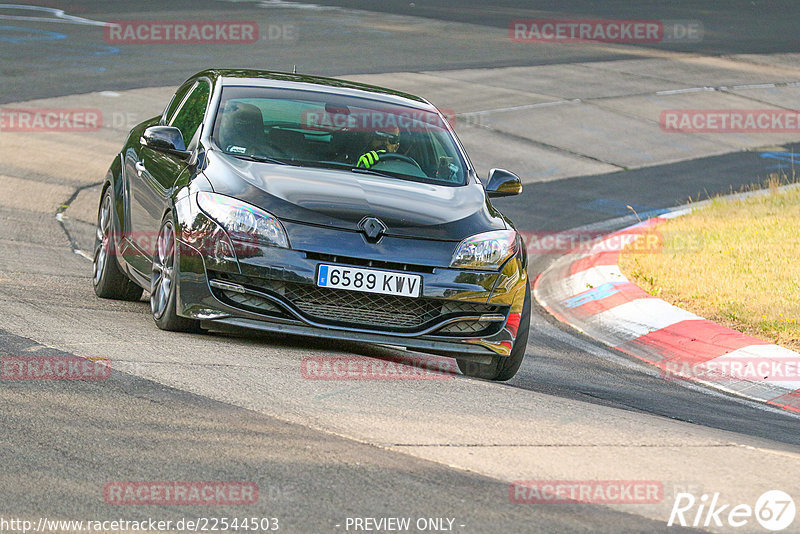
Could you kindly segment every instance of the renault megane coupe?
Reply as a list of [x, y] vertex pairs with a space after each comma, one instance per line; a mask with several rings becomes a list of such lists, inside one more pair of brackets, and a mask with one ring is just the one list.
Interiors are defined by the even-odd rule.
[[519, 194], [523, 188], [517, 175], [495, 168], [482, 184], [446, 117], [423, 98], [388, 89], [329, 78], [253, 70], [207, 70], [193, 76], [177, 90], [162, 114], [134, 127], [106, 176], [99, 208], [93, 283], [98, 297], [137, 301], [147, 290], [155, 324], [163, 330], [198, 331], [226, 325], [282, 333], [392, 345], [455, 358], [463, 374], [491, 380], [508, 380], [519, 370], [527, 345], [531, 303], [525, 246], [510, 221], [493, 207], [489, 198]]

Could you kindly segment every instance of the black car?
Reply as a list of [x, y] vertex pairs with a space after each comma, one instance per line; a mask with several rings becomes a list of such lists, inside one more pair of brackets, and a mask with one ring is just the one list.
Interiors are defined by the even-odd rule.
[[444, 115], [424, 99], [389, 89], [328, 78], [253, 70], [206, 70], [190, 78], [176, 92], [163, 113], [134, 127], [106, 176], [99, 209], [93, 280], [97, 296], [137, 301], [146, 289], [157, 327], [167, 330], [197, 331], [223, 325], [310, 336], [388, 344], [455, 358], [464, 374], [495, 380], [509, 380], [517, 371], [525, 354], [531, 306], [525, 247], [510, 221], [494, 208], [488, 198], [521, 193], [521, 181], [512, 173], [495, 168], [484, 187]]

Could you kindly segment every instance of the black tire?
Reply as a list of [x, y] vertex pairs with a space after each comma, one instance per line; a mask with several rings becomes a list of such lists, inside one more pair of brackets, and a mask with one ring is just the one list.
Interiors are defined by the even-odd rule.
[[131, 301], [139, 301], [142, 295], [143, 289], [127, 277], [119, 267], [114, 240], [113, 208], [114, 204], [111, 186], [104, 190], [98, 211], [98, 218], [93, 259], [93, 284], [96, 295], [102, 298]]
[[169, 331], [200, 332], [199, 321], [194, 320], [179, 316], [176, 311], [177, 289], [178, 282], [175, 277], [177, 261], [176, 242], [173, 222], [169, 213], [162, 222], [153, 256], [153, 263], [150, 294], [151, 310], [155, 323], [160, 329]]
[[525, 355], [530, 328], [531, 298], [530, 286], [526, 284], [524, 303], [517, 335], [509, 356], [493, 356], [491, 364], [482, 364], [465, 360], [457, 360], [458, 367], [463, 374], [471, 377], [495, 381], [507, 381], [514, 377], [521, 365]]

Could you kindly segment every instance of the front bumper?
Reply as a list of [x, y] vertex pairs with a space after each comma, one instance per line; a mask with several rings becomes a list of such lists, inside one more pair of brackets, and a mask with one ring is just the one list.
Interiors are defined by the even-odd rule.
[[[293, 249], [248, 246], [245, 251], [234, 244], [218, 245], [225, 235], [217, 225], [195, 207], [192, 194], [176, 209], [179, 246], [177, 309], [179, 315], [202, 321], [208, 328], [232, 326], [291, 334], [394, 345], [481, 361], [496, 355], [506, 356], [510, 354], [523, 304], [527, 280], [523, 258], [518, 255], [508, 261], [500, 272], [470, 271], [431, 266], [453, 255], [448, 243], [385, 237], [377, 244], [369, 244], [360, 233], [285, 223]], [[316, 287], [316, 275], [319, 264], [332, 264], [412, 272], [422, 277], [422, 295], [416, 299]]]

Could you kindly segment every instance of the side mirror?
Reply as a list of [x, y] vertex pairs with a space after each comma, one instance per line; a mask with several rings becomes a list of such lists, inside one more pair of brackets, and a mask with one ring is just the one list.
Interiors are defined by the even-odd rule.
[[181, 132], [178, 128], [169, 126], [151, 126], [144, 131], [139, 143], [154, 150], [171, 154], [186, 159], [190, 158], [191, 153], [187, 151], [183, 137]]
[[485, 187], [487, 194], [490, 198], [518, 195], [522, 192], [522, 184], [520, 178], [516, 175], [506, 170], [500, 169], [491, 169], [488, 177], [488, 181]]

